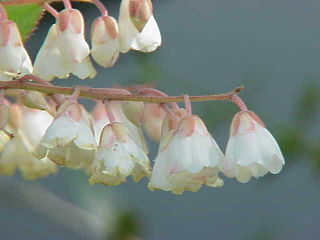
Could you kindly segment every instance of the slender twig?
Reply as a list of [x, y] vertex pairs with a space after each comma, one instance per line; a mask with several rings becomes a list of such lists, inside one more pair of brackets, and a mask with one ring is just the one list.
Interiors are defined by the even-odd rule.
[[[114, 94], [109, 92], [107, 88], [92, 88], [89, 87], [80, 89], [80, 97], [85, 98], [97, 100], [112, 100], [133, 101], [137, 101], [153, 103], [183, 102], [184, 100], [183, 96], [170, 96], [166, 97], [158, 96], [146, 96], [138, 94]], [[51, 95], [54, 94], [59, 94], [70, 95], [74, 92], [74, 88], [70, 87], [64, 87], [51, 85], [51, 86], [41, 84], [25, 82], [18, 80], [13, 81], [6, 81], [0, 82], [0, 89], [16, 89], [29, 90], [36, 91]], [[233, 101], [233, 96], [238, 94], [243, 88], [242, 86], [236, 88], [231, 92], [221, 94], [213, 95], [194, 96], [190, 96], [190, 101], [193, 102], [211, 101], [218, 100], [228, 100]]]

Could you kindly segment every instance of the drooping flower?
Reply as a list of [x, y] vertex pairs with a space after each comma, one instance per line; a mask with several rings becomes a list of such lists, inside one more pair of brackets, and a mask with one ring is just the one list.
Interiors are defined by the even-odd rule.
[[218, 165], [223, 158], [223, 154], [214, 140], [207, 130], [204, 124], [200, 118], [194, 115], [183, 117], [177, 126], [170, 130], [167, 119], [164, 123], [164, 132], [161, 139], [158, 154], [155, 160], [155, 164], [152, 172], [149, 186], [150, 190], [161, 189], [166, 191], [170, 191], [175, 194], [181, 194], [185, 191], [190, 191], [194, 192], [201, 188], [203, 184], [214, 187], [221, 186], [223, 182], [218, 176]]
[[151, 0], [122, 0], [120, 10], [119, 21], [118, 21], [120, 37], [120, 50], [123, 54], [127, 52], [131, 49], [140, 51], [145, 52], [151, 52], [157, 49], [161, 44], [161, 34], [155, 19], [153, 15], [153, 8]]
[[37, 148], [34, 154], [40, 159], [41, 159], [46, 157], [53, 161], [57, 164], [72, 168], [84, 168], [90, 166], [96, 150], [96, 142], [94, 137], [91, 119], [85, 109], [81, 105], [76, 102], [67, 102], [60, 106], [56, 117], [46, 131]]
[[142, 178], [150, 175], [149, 159], [139, 145], [130, 137], [128, 128], [123, 123], [117, 122], [113, 122], [104, 127], [102, 132], [96, 156], [92, 163], [90, 183], [102, 183], [108, 185], [117, 185], [125, 181], [127, 177], [131, 175], [134, 181], [138, 181]]
[[279, 173], [285, 163], [282, 153], [275, 139], [265, 127], [263, 123], [257, 115], [250, 111], [241, 111], [235, 115], [231, 124], [230, 137], [228, 142], [224, 161], [221, 162], [219, 168], [227, 177], [236, 178], [240, 182], [244, 183], [249, 181], [252, 176], [256, 178], [264, 176], [268, 172], [275, 174]]
[[13, 132], [15, 137], [11, 140], [6, 139], [6, 143], [1, 147], [0, 162], [0, 174], [13, 175], [17, 167], [21, 170], [22, 176], [26, 179], [31, 180], [46, 176], [54, 173], [57, 171], [57, 167], [53, 162], [48, 159], [42, 159], [40, 160], [34, 157], [33, 152], [37, 146], [46, 129], [52, 121], [53, 118], [47, 112], [39, 110], [29, 109], [13, 103], [10, 107], [11, 113], [11, 119], [8, 125], [8, 131]]
[[17, 26], [15, 22], [8, 20], [0, 21], [0, 71], [1, 69], [0, 76], [0, 81], [7, 81], [12, 80], [13, 76], [9, 75], [10, 74], [22, 76], [28, 74], [32, 72], [32, 64], [29, 56], [22, 42], [20, 34]]
[[92, 45], [91, 54], [94, 60], [100, 65], [104, 67], [112, 67], [118, 59], [119, 55], [119, 35], [118, 26], [116, 21], [113, 17], [109, 16], [102, 16], [97, 18], [94, 22], [92, 26], [91, 33]]
[[34, 66], [34, 70], [33, 73], [37, 76], [47, 81], [51, 81], [54, 77], [63, 78], [67, 78], [71, 72], [72, 73], [82, 79], [87, 78], [92, 78], [96, 75], [96, 71], [92, 65], [89, 56], [90, 51], [89, 46], [86, 42], [84, 36], [84, 22], [80, 11], [73, 9], [65, 9], [58, 14], [57, 23], [52, 26], [49, 31], [46, 39], [38, 53]]

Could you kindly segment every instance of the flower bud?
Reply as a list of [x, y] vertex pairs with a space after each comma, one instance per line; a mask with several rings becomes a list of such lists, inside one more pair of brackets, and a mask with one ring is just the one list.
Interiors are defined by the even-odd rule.
[[122, 0], [120, 10], [119, 20], [120, 46], [120, 51], [123, 53], [127, 52], [131, 49], [140, 51], [145, 52], [151, 52], [157, 49], [161, 44], [161, 35], [157, 24], [155, 20], [153, 15], [152, 4], [150, 0]]
[[10, 76], [4, 73], [3, 72], [6, 72], [17, 75], [22, 74], [20, 75], [28, 74], [32, 72], [32, 64], [28, 54], [23, 45], [19, 31], [17, 26], [15, 22], [9, 20], [0, 21], [0, 69], [2, 72], [0, 72], [0, 81], [7, 81], [12, 80], [12, 76]]
[[21, 103], [27, 107], [34, 109], [43, 110], [49, 109], [48, 108], [48, 104], [43, 94], [39, 92], [33, 91], [23, 91], [20, 95], [20, 99]]
[[279, 173], [285, 163], [280, 149], [276, 141], [264, 125], [260, 118], [254, 113], [250, 111], [241, 111], [234, 116], [231, 126], [230, 133], [230, 137], [228, 141], [225, 158], [220, 164], [219, 169], [228, 177], [237, 178], [238, 181], [244, 183], [249, 181], [252, 176], [256, 178], [264, 176], [268, 172], [275, 174]]
[[130, 19], [135, 27], [140, 32], [143, 30], [149, 19], [153, 14], [153, 9], [152, 2], [149, 0], [130, 0], [129, 3], [129, 13]]
[[113, 17], [107, 16], [97, 17], [92, 26], [91, 33], [92, 45], [91, 54], [94, 60], [100, 65], [104, 67], [112, 67], [118, 59], [119, 55], [119, 37], [118, 26], [116, 21]]
[[80, 11], [76, 9], [65, 9], [60, 12], [57, 18], [57, 31], [58, 35], [57, 44], [61, 54], [66, 61], [71, 62], [75, 62], [80, 63], [88, 56], [90, 52], [89, 47], [85, 40], [84, 35], [84, 22], [83, 17]]

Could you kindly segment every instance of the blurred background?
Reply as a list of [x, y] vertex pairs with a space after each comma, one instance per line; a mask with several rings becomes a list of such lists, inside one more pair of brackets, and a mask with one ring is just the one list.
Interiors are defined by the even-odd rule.
[[[320, 218], [320, 93], [320, 2], [316, 0], [227, 0], [154, 0], [154, 12], [163, 37], [163, 44], [155, 53], [145, 54], [131, 52], [121, 56], [117, 64], [111, 69], [104, 69], [95, 65], [99, 73], [95, 79], [82, 81], [77, 79], [55, 80], [54, 84], [70, 86], [80, 84], [99, 87], [123, 86], [152, 83], [157, 88], [171, 95], [181, 94], [200, 95], [226, 92], [240, 85], [244, 85], [245, 89], [241, 94], [247, 105], [261, 117], [280, 144], [287, 163], [280, 175], [271, 175], [242, 184], [225, 178], [225, 185], [218, 189], [204, 187], [197, 193], [186, 193], [179, 197], [163, 191], [152, 192], [147, 189], [146, 179], [138, 183], [128, 182], [116, 187], [97, 185], [90, 186], [84, 173], [61, 168], [58, 174], [32, 182], [23, 181], [19, 175], [12, 177], [0, 177], [0, 239], [39, 239], [54, 240], [61, 239], [126, 240], [133, 239], [160, 240], [181, 239], [185, 240], [202, 239], [278, 240], [311, 239], [320, 239]], [[193, 104], [194, 113], [200, 115], [222, 149], [226, 147], [231, 119], [238, 109], [229, 102], [206, 102]], [[55, 20], [47, 14], [26, 46], [34, 60], [50, 26]], [[75, 7], [81, 9], [85, 16], [88, 33], [92, 22], [99, 12], [93, 5], [76, 2]], [[104, 2], [113, 16], [118, 17], [120, 0], [109, 0]], [[155, 156], [158, 144], [150, 142], [151, 160]], [[62, 9], [61, 3], [53, 6]], [[93, 104], [86, 100], [87, 107]]]

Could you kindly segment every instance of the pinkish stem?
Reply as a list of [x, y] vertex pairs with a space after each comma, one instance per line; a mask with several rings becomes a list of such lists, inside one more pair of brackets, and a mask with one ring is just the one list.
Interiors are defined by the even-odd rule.
[[71, 9], [72, 8], [71, 1], [69, 0], [63, 0], [64, 7], [67, 9]]
[[191, 98], [187, 95], [183, 95], [184, 102], [186, 111], [186, 115], [189, 116], [193, 115], [192, 114], [192, 107], [190, 99]]
[[7, 13], [3, 5], [1, 3], [0, 6], [0, 21], [4, 21], [7, 20]]
[[110, 122], [111, 122], [111, 123], [116, 121], [115, 115], [113, 114], [110, 102], [107, 100], [105, 101], [103, 102], [105, 102], [106, 112]]
[[50, 13], [53, 17], [57, 18], [59, 14], [56, 10], [57, 9], [55, 9], [50, 5], [48, 3], [44, 3], [43, 6], [46, 11]]
[[101, 13], [102, 16], [107, 16], [108, 14], [108, 12], [104, 4], [99, 0], [92, 0], [93, 4], [94, 3]]
[[[138, 94], [142, 95], [146, 95], [157, 96], [163, 97], [165, 98], [169, 96], [163, 92], [156, 89], [150, 88], [145, 88], [145, 89], [138, 91]], [[179, 108], [178, 104], [175, 102], [171, 102], [167, 104], [170, 104], [172, 108], [176, 109]]]
[[246, 105], [242, 99], [238, 96], [234, 94], [233, 93], [230, 97], [230, 100], [234, 103], [239, 107], [241, 111], [248, 111], [248, 109]]

